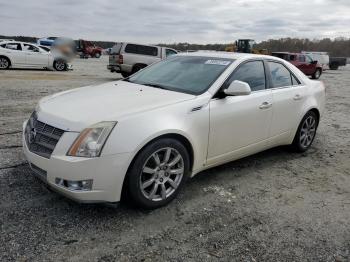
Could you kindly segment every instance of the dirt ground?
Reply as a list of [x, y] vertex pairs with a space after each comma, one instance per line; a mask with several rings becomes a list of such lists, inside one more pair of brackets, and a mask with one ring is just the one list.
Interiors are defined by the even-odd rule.
[[80, 205], [46, 189], [40, 181], [33, 177], [21, 151], [21, 123], [29, 117], [38, 100], [42, 97], [66, 89], [116, 80], [120, 75], [106, 71], [107, 57], [99, 59], [74, 60], [74, 71], [62, 72], [19, 70], [0, 71], [0, 261], [339, 261], [350, 261], [350, 66], [334, 71], [326, 71], [321, 78], [327, 86], [327, 99], [326, 112], [321, 122], [312, 148], [305, 154], [290, 153], [286, 148], [277, 148], [203, 172], [193, 178], [175, 200], [169, 206], [153, 211], [141, 211], [122, 203], [119, 207], [104, 205]]

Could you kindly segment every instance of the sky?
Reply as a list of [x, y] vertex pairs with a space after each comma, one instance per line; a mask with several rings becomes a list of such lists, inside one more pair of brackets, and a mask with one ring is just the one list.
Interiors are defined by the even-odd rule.
[[323, 38], [350, 37], [350, 0], [206, 0], [73, 0], [0, 0], [0, 35], [19, 35], [40, 37], [53, 36], [63, 36], [78, 39], [114, 41], [128, 41], [148, 43], [167, 43], [184, 42], [205, 44], [210, 43], [229, 43], [241, 38], [250, 38], [260, 41], [273, 38], [290, 37]]

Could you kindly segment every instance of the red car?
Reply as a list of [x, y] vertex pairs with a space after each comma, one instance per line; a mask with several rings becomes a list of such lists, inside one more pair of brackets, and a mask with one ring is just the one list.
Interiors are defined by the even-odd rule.
[[317, 61], [311, 60], [313, 59], [309, 56], [305, 54], [298, 53], [280, 52], [273, 52], [272, 55], [283, 59], [290, 62], [291, 63], [301, 70], [304, 74], [310, 76], [314, 79], [318, 79], [321, 76], [322, 72], [322, 67]]

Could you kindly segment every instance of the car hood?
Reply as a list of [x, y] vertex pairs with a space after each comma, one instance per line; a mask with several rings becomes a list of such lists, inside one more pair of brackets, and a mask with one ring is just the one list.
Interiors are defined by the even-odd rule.
[[95, 86], [91, 86], [69, 90], [46, 97], [40, 100], [36, 109], [39, 120], [56, 127], [69, 131], [75, 131], [79, 132], [88, 126], [103, 121], [117, 121], [123, 117], [133, 114], [146, 111], [195, 98], [195, 96], [187, 94], [165, 90], [157, 88], [140, 85], [124, 81], [117, 81]]

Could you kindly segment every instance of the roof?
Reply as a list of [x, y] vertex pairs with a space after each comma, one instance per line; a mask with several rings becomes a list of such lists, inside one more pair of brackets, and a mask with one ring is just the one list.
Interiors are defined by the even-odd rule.
[[180, 53], [177, 55], [186, 56], [201, 56], [208, 57], [227, 58], [237, 60], [237, 59], [256, 58], [269, 58], [278, 60], [279, 59], [273, 56], [264, 55], [245, 53], [230, 52], [216, 51], [199, 51], [197, 52], [184, 53]]

